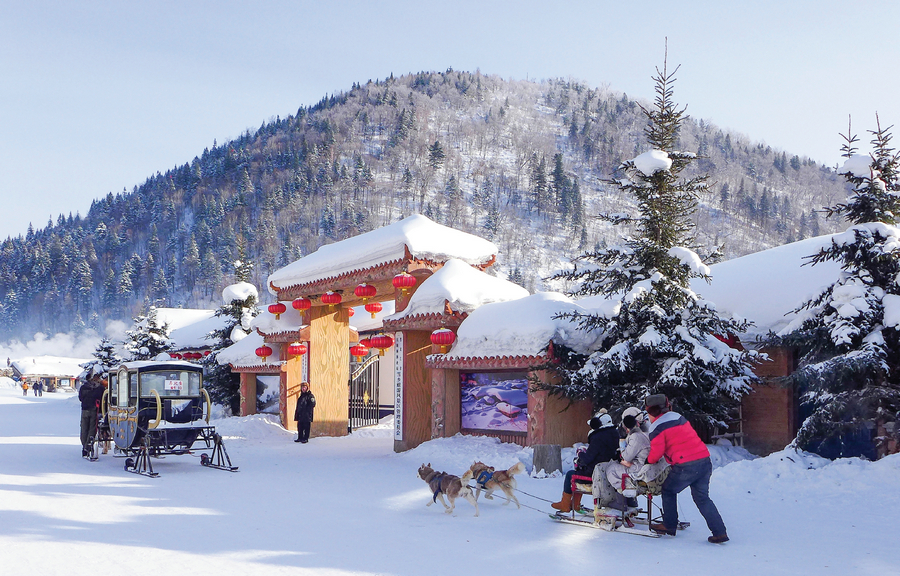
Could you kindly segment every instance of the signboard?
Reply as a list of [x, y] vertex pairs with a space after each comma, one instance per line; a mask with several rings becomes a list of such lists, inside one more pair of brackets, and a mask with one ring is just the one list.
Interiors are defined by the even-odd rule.
[[184, 386], [182, 380], [164, 380], [164, 389], [168, 391], [182, 391]]
[[528, 381], [526, 372], [460, 372], [461, 418], [462, 429], [515, 432], [527, 432]]
[[405, 358], [403, 333], [398, 331], [395, 335], [394, 353], [395, 377], [395, 398], [394, 402], [395, 406], [394, 423], [394, 439], [398, 441], [403, 441], [403, 382], [404, 362]]

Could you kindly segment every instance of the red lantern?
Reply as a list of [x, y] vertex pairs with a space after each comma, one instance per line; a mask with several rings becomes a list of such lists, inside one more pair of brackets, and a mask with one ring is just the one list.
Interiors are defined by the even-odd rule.
[[170, 356], [175, 359], [179, 359], [179, 360], [183, 358], [182, 354], [178, 353], [175, 353]]
[[342, 301], [342, 296], [338, 293], [332, 291], [328, 291], [320, 297], [321, 302], [329, 306], [329, 310], [333, 310], [335, 306], [340, 304]]
[[276, 320], [280, 319], [280, 315], [286, 311], [286, 307], [284, 303], [278, 302], [268, 306], [268, 311], [275, 315]]
[[376, 302], [372, 302], [365, 305], [365, 310], [371, 313], [371, 317], [374, 319], [377, 312], [381, 312], [383, 308], [381, 303]]
[[353, 317], [355, 313], [355, 310], [351, 307], [352, 308], [348, 308], [348, 317]]
[[211, 351], [209, 350], [205, 350], [207, 351], [204, 351], [203, 355], [205, 356], [209, 356], [211, 353]]
[[272, 355], [273, 349], [267, 345], [263, 345], [255, 350], [256, 355], [262, 359], [263, 363], [265, 363], [268, 356]]
[[185, 358], [189, 360], [193, 360], [197, 358], [197, 355], [193, 352], [188, 352], [184, 354], [184, 358]]
[[363, 357], [368, 355], [369, 351], [368, 347], [365, 346], [360, 343], [350, 348], [351, 355], [355, 357], [358, 363]]
[[432, 344], [440, 346], [440, 349], [442, 354], [446, 353], [448, 348], [455, 342], [456, 336], [454, 332], [446, 328], [441, 328], [432, 332], [430, 339]]
[[365, 283], [361, 283], [354, 289], [354, 293], [357, 297], [361, 298], [364, 304], [368, 304], [368, 299], [375, 296], [377, 292], [376, 288], [373, 286]]
[[366, 347], [372, 347], [371, 345], [370, 338], [362, 338], [359, 340], [359, 344]]
[[403, 295], [405, 295], [409, 289], [415, 286], [417, 282], [415, 277], [405, 272], [404, 272], [393, 277], [392, 283], [394, 287], [400, 289]]
[[308, 350], [306, 345], [300, 342], [292, 342], [288, 347], [288, 351], [291, 356], [301, 356], [307, 353]]
[[369, 339], [372, 347], [379, 349], [379, 355], [382, 356], [384, 355], [384, 350], [391, 347], [394, 343], [394, 339], [390, 336], [383, 334], [379, 334], [374, 336]]
[[296, 299], [292, 301], [292, 307], [300, 312], [301, 314], [305, 311], [310, 309], [312, 305], [312, 301], [306, 298], [301, 297]]

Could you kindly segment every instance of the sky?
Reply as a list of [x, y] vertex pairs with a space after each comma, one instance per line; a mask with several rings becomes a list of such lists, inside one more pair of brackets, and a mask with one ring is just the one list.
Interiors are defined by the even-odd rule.
[[674, 100], [687, 105], [689, 114], [778, 149], [834, 166], [839, 162], [840, 135], [846, 133], [849, 116], [864, 145], [879, 113], [883, 126], [894, 125], [900, 115], [893, 106], [900, 83], [895, 67], [900, 58], [900, 2], [758, 1], [753, 4], [702, 0], [676, 4], [660, 1], [572, 1], [558, 5], [530, 0], [427, 2], [421, 0], [316, 2], [279, 0], [252, 3], [232, 1], [152, 2], [0, 0], [0, 219], [0, 239], [25, 233], [30, 222], [39, 229], [62, 214], [86, 214], [95, 198], [132, 189], [151, 176], [191, 161], [215, 142], [222, 143], [279, 116], [286, 117], [332, 93], [349, 90], [352, 84], [420, 71], [475, 70], [509, 79], [569, 78], [651, 100], [654, 68], [663, 62], [667, 38], [669, 66], [680, 65]]

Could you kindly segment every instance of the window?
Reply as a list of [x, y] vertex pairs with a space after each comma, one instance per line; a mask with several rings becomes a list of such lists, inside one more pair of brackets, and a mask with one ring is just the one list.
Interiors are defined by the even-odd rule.
[[199, 395], [201, 376], [199, 372], [172, 370], [163, 371], [145, 372], [141, 374], [141, 396], [151, 396], [154, 389], [161, 397], [194, 396]]

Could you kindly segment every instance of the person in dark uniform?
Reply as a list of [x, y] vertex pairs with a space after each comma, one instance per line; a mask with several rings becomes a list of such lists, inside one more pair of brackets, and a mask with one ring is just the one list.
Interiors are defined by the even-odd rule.
[[597, 464], [616, 459], [617, 452], [619, 445], [619, 435], [613, 424], [612, 418], [605, 410], [601, 410], [587, 422], [592, 429], [588, 435], [588, 446], [587, 451], [576, 457], [575, 469], [568, 472], [565, 476], [562, 499], [558, 502], [552, 503], [551, 507], [562, 512], [568, 512], [580, 509], [581, 493], [571, 494], [571, 479], [573, 475], [592, 476], [594, 468]]
[[309, 439], [310, 429], [313, 418], [313, 414], [316, 401], [314, 395], [310, 392], [308, 382], [301, 382], [301, 392], [297, 400], [294, 416], [294, 419], [297, 423], [298, 437], [294, 442], [306, 443]]
[[101, 399], [105, 390], [100, 374], [96, 374], [91, 375], [87, 381], [82, 385], [79, 391], [78, 396], [81, 403], [81, 423], [80, 438], [82, 446], [82, 456], [87, 456], [90, 452], [90, 442], [97, 430], [98, 415], [97, 404]]

